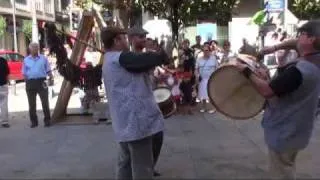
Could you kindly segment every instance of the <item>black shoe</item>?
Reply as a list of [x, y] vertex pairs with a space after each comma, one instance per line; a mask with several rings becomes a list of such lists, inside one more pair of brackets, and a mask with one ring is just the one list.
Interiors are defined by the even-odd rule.
[[38, 126], [38, 124], [32, 124], [31, 123], [30, 128], [34, 128]]
[[44, 126], [45, 127], [50, 127], [51, 125], [51, 123], [50, 122], [46, 122]]
[[155, 171], [153, 172], [153, 176], [157, 177], [160, 176], [161, 176], [161, 174]]
[[109, 119], [105, 118], [99, 118], [98, 121], [101, 122], [105, 122]]
[[9, 128], [11, 126], [7, 123], [0, 125], [4, 128]]

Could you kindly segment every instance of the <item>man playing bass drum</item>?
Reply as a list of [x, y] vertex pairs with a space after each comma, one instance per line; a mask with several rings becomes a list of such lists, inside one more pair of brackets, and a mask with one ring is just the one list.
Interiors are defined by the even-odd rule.
[[[293, 179], [295, 176], [295, 161], [299, 151], [307, 147], [312, 133], [313, 127], [320, 89], [320, 21], [310, 21], [299, 28], [299, 33], [296, 46], [300, 56], [297, 58], [295, 63], [291, 63], [278, 69], [277, 74], [269, 81], [264, 80], [253, 73], [250, 70], [245, 64], [238, 63], [237, 67], [243, 72], [245, 76], [251, 80], [257, 91], [267, 99], [267, 104], [263, 116], [262, 126], [264, 130], [265, 141], [269, 149], [270, 171], [273, 178], [288, 179]], [[281, 44], [273, 47], [268, 47], [263, 50], [263, 54], [271, 53], [279, 49], [286, 44]]]

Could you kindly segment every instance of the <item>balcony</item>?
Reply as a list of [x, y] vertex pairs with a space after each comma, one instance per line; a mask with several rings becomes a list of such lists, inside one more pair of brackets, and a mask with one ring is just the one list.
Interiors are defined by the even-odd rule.
[[69, 6], [70, 2], [69, 0], [54, 0], [55, 6], [55, 18], [57, 22], [69, 23], [70, 19], [69, 11], [67, 10], [69, 10]]
[[[54, 22], [55, 21], [54, 0], [34, 0], [35, 1], [35, 7], [37, 14], [37, 19], [46, 21], [50, 21]], [[31, 19], [32, 17], [32, 13], [31, 15], [32, 9], [32, 0], [15, 0], [16, 4], [16, 16]], [[12, 8], [13, 7], [12, 0], [0, 0], [0, 14], [4, 14], [10, 15], [13, 13]]]

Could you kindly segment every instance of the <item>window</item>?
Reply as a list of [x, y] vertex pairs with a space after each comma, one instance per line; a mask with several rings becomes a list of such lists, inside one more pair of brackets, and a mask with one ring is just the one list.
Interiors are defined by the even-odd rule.
[[14, 53], [15, 54], [7, 54], [7, 57], [10, 62], [19, 62], [23, 61], [24, 57], [22, 55]]
[[52, 1], [50, 0], [45, 0], [43, 1], [44, 3], [44, 7], [45, 13], [52, 13], [53, 12], [52, 7], [52, 3], [51, 5]]
[[1, 54], [0, 57], [4, 58], [4, 59], [8, 60], [8, 56], [5, 54]]
[[15, 0], [16, 4], [16, 8], [19, 9], [27, 11], [30, 11], [29, 5], [30, 1], [28, 0]]

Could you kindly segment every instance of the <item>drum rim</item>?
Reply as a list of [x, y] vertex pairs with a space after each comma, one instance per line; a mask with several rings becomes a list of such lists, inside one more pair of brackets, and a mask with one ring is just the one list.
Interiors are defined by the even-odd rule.
[[[158, 89], [164, 89], [168, 91], [169, 93], [169, 97], [170, 98], [166, 99], [166, 101], [160, 102], [155, 101], [157, 102], [155, 103], [160, 104], [166, 102], [168, 99], [172, 98], [171, 90], [166, 86], [161, 87], [163, 86], [159, 86], [157, 87], [152, 90], [154, 96], [154, 92]], [[154, 99], [156, 100], [156, 98]]]
[[153, 92], [154, 91], [158, 89], [166, 89], [171, 92], [170, 88], [169, 88], [166, 86], [160, 86], [153, 88]]
[[168, 114], [164, 115], [163, 116], [164, 119], [166, 119], [170, 117], [175, 114], [177, 107], [176, 103], [174, 101], [173, 103], [172, 107], [173, 105], [172, 112], [171, 110]]
[[224, 69], [231, 68], [235, 68], [234, 65], [224, 65], [219, 68], [213, 73], [210, 76], [209, 81], [208, 79], [207, 89], [209, 100], [211, 104], [215, 107], [217, 111], [224, 115], [233, 119], [242, 120], [244, 120], [252, 118], [256, 116], [263, 111], [266, 101], [265, 99], [263, 103], [262, 104], [260, 110], [255, 113], [253, 113], [253, 115], [246, 117], [242, 117], [231, 115], [228, 113], [220, 109], [215, 102], [211, 96], [210, 85], [213, 80], [212, 80], [218, 72], [222, 71]]

